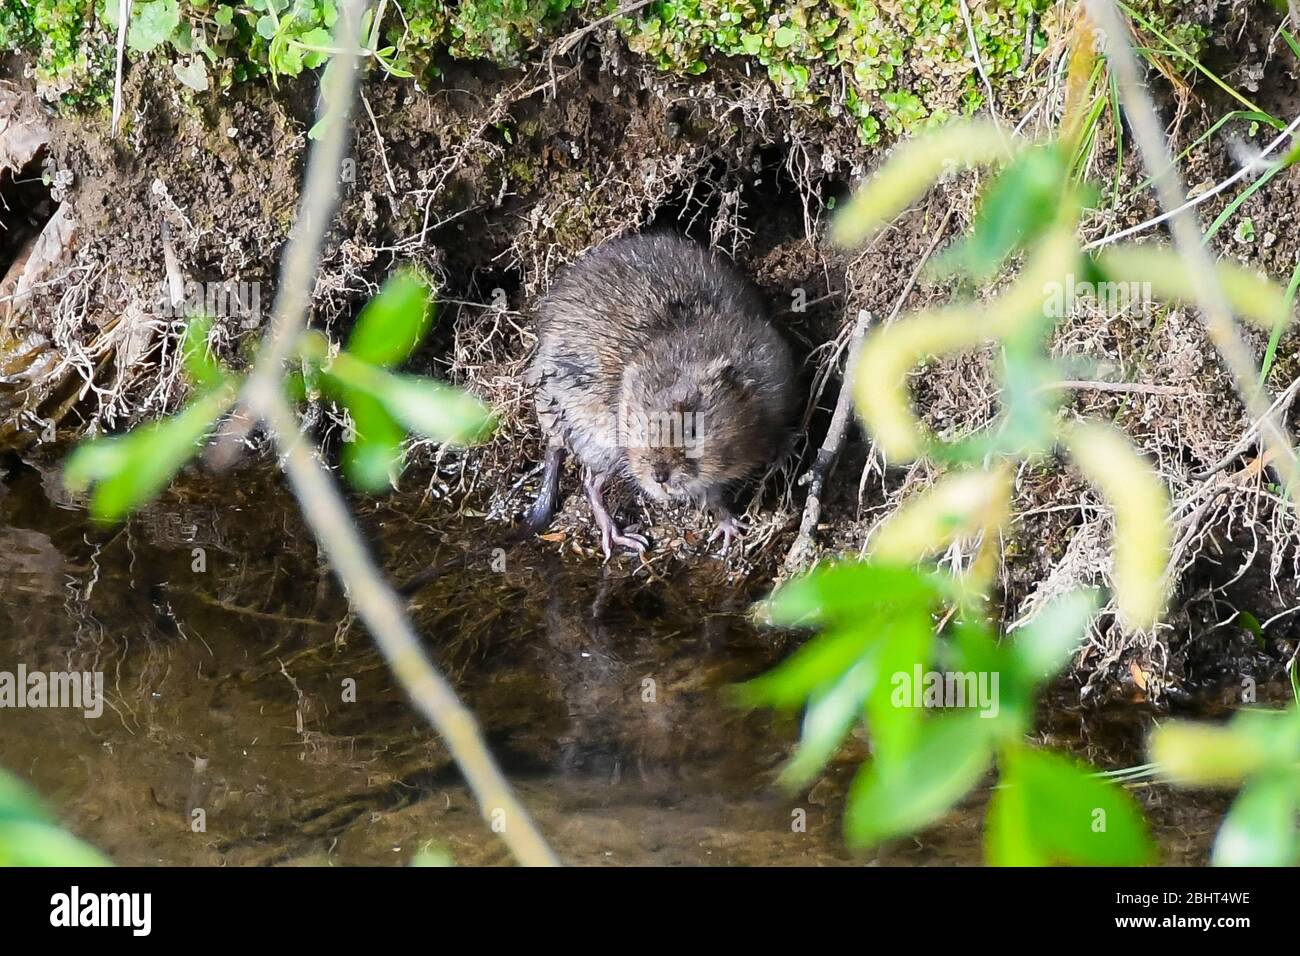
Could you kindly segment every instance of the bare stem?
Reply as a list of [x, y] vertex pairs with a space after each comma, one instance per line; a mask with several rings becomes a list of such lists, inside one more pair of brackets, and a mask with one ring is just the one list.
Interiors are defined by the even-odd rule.
[[1199, 310], [1208, 333], [1219, 352], [1252, 419], [1258, 422], [1263, 443], [1274, 454], [1273, 462], [1289, 491], [1299, 490], [1300, 468], [1284, 428], [1270, 409], [1252, 354], [1235, 326], [1229, 306], [1216, 277], [1215, 262], [1202, 242], [1202, 232], [1196, 215], [1185, 206], [1186, 196], [1154, 104], [1143, 86], [1139, 63], [1128, 39], [1128, 29], [1113, 0], [1086, 0], [1087, 10], [1104, 37], [1106, 53], [1143, 160], [1168, 220], [1175, 247], [1187, 264]]
[[341, 163], [347, 151], [349, 121], [357, 88], [355, 53], [364, 0], [345, 0], [337, 42], [341, 51], [325, 74], [324, 105], [329, 114], [322, 137], [310, 152], [297, 222], [283, 261], [271, 329], [244, 390], [244, 430], [264, 421], [283, 456], [283, 467], [309, 527], [321, 545], [350, 602], [375, 639], [388, 664], [414, 704], [440, 734], [474, 794], [480, 808], [520, 863], [527, 865], [558, 865], [556, 858], [495, 763], [475, 719], [425, 653], [399, 599], [372, 560], [345, 503], [326, 468], [314, 456], [296, 415], [282, 394], [281, 375], [306, 320], [326, 229], [336, 205]]

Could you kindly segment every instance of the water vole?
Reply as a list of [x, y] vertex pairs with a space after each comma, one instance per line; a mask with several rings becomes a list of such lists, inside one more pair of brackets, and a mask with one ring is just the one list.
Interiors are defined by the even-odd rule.
[[610, 517], [601, 490], [610, 477], [627, 475], [653, 500], [689, 499], [710, 509], [720, 523], [710, 540], [724, 535], [724, 553], [740, 529], [728, 506], [728, 492], [771, 461], [782, 445], [794, 402], [793, 369], [789, 349], [768, 320], [757, 290], [731, 267], [699, 245], [669, 234], [645, 234], [608, 242], [587, 253], [562, 273], [538, 307], [538, 348], [530, 373], [539, 419], [549, 439], [541, 493], [527, 520], [528, 528], [539, 529], [551, 519], [557, 499], [559, 473], [566, 447], [575, 453], [586, 469], [585, 485], [607, 557], [615, 545], [643, 552], [649, 544], [643, 536], [624, 532]]

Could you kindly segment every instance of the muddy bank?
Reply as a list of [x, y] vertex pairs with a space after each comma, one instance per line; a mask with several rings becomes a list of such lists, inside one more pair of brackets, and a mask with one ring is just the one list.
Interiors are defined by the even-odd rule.
[[[702, 572], [749, 598], [765, 591], [794, 536], [804, 496], [798, 481], [824, 431], [839, 383], [843, 342], [860, 308], [881, 320], [891, 314], [941, 223], [954, 238], [968, 223], [980, 173], [962, 174], [921, 203], [864, 252], [846, 257], [823, 239], [828, 211], [881, 156], [850, 128], [778, 97], [768, 81], [721, 67], [700, 80], [654, 72], [616, 38], [600, 34], [557, 61], [511, 70], [452, 62], [432, 90], [372, 76], [354, 124], [354, 164], [344, 172], [342, 209], [315, 292], [315, 322], [338, 336], [364, 299], [396, 265], [417, 264], [440, 280], [440, 325], [413, 365], [475, 390], [500, 412], [503, 425], [489, 446], [463, 455], [424, 449], [405, 484], [441, 512], [503, 523], [524, 508], [532, 489], [524, 478], [539, 449], [521, 373], [533, 343], [530, 307], [562, 264], [609, 236], [649, 227], [679, 230], [732, 256], [759, 283], [803, 364], [806, 416], [785, 466], [767, 478], [751, 502], [748, 546], [724, 564], [708, 556], [701, 517], [625, 503], [660, 544], [649, 567], [620, 570], [650, 583]], [[273, 297], [275, 266], [292, 222], [315, 97], [308, 79], [195, 97], [138, 70], [128, 76], [123, 133], [112, 138], [103, 115], [49, 117], [50, 143], [41, 162], [60, 186], [59, 204], [78, 227], [59, 271], [36, 304], [11, 320], [15, 339], [34, 337], [63, 358], [58, 389], [37, 395], [13, 369], [5, 406], [27, 452], [92, 428], [119, 428], [173, 406], [182, 395], [175, 345], [181, 320], [157, 305], [172, 276], [257, 290], [218, 317], [217, 344], [238, 365], [261, 333]], [[1070, 411], [1119, 422], [1158, 463], [1178, 502], [1181, 586], [1166, 628], [1134, 638], [1103, 619], [1076, 663], [1088, 689], [1119, 697], [1187, 693], [1228, 676], [1275, 680], [1298, 644], [1295, 586], [1295, 524], [1250, 448], [1236, 449], [1247, 424], [1195, 316], [1175, 308], [1152, 315], [1107, 316], [1080, 309], [1059, 330], [1057, 351], [1078, 361], [1082, 377], [1160, 386], [1152, 393], [1079, 392]], [[1077, 475], [1057, 465], [1024, 471], [1017, 480], [1018, 522], [1007, 545], [999, 612], [1010, 624], [1037, 595], [1106, 579], [1108, 518]], [[822, 553], [857, 552], [881, 519], [937, 473], [927, 466], [891, 469], [861, 432], [852, 435], [823, 511]], [[951, 437], [986, 426], [995, 411], [988, 355], [979, 353], [933, 366], [918, 376], [916, 395], [929, 425]], [[1254, 241], [1235, 240], [1237, 219], [1215, 241], [1226, 253], [1285, 277], [1296, 260], [1294, 171], [1284, 171], [1246, 202], [1237, 214], [1257, 224]], [[1089, 239], [1144, 220], [1155, 211], [1133, 155], [1103, 118], [1088, 163], [1113, 200], [1085, 223]], [[1263, 22], [1217, 52], [1271, 69], [1251, 93], [1263, 108], [1286, 117], [1295, 108], [1290, 67], [1278, 62]], [[1234, 168], [1239, 143], [1260, 143], [1270, 132], [1239, 122], [1192, 151], [1184, 173], [1193, 184], [1218, 181]], [[1230, 108], [1226, 94], [1208, 85], [1165, 92], [1183, 142], [1199, 137]], [[586, 504], [572, 494], [542, 552], [562, 561], [595, 553]], [[1048, 86], [1022, 102], [998, 104], [1004, 116], [1023, 116], [1028, 133], [1052, 129], [1060, 92]], [[924, 275], [902, 305], [908, 310], [945, 302], [955, 290]], [[328, 449], [336, 448], [343, 426], [335, 409], [317, 405], [307, 418]], [[1294, 342], [1285, 338], [1269, 382], [1278, 391], [1295, 377]], [[421, 563], [423, 543], [389, 556], [394, 571]], [[393, 522], [405, 521], [400, 498], [380, 505]], [[457, 596], [434, 590], [427, 606], [452, 607]], [[1229, 193], [1204, 205], [1205, 219], [1226, 207]]]

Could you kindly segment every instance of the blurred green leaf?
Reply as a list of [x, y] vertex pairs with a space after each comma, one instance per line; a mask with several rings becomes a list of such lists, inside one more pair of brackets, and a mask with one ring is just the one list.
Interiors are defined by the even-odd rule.
[[15, 776], [0, 769], [0, 821], [7, 822], [18, 820], [48, 822], [49, 818], [36, 795], [32, 790]]
[[1217, 866], [1293, 866], [1300, 863], [1300, 839], [1297, 835], [1298, 795], [1300, 791], [1300, 777], [1295, 770], [1270, 772], [1252, 780], [1243, 788], [1220, 827], [1213, 847], [1212, 862]]
[[772, 595], [757, 607], [758, 615], [766, 623], [786, 627], [808, 627], [859, 619], [864, 612], [889, 607], [930, 607], [937, 603], [941, 593], [941, 582], [938, 576], [912, 568], [868, 561], [844, 561], [819, 566], [808, 574], [783, 583]]
[[1151, 757], [1174, 783], [1187, 786], [1235, 786], [1247, 777], [1268, 770], [1292, 768], [1300, 761], [1300, 718], [1294, 705], [1285, 711], [1243, 710], [1224, 726], [1187, 721], [1172, 721], [1159, 726], [1150, 736]]
[[1097, 609], [1098, 595], [1094, 589], [1080, 589], [1055, 598], [1038, 611], [1028, 624], [1019, 631], [1013, 646], [1013, 654], [1023, 672], [1032, 680], [1042, 681], [1056, 674], [1065, 664], [1084, 638], [1084, 631]]
[[394, 376], [379, 397], [393, 416], [410, 430], [433, 440], [460, 445], [471, 445], [486, 439], [495, 426], [495, 419], [485, 404], [467, 392], [430, 379], [413, 376]]
[[410, 863], [411, 867], [451, 867], [455, 866], [452, 856], [444, 847], [431, 847], [419, 850], [413, 857]]
[[112, 865], [100, 853], [70, 834], [48, 824], [29, 821], [0, 821], [0, 867], [100, 867]]
[[1141, 865], [1151, 858], [1153, 851], [1139, 808], [1122, 788], [1093, 775], [1092, 771], [1058, 754], [1017, 745], [1004, 751], [1002, 778], [991, 799], [986, 827], [987, 862], [1002, 866], [1037, 866], [1057, 864], [1106, 866]]
[[473, 444], [487, 437], [495, 423], [489, 409], [479, 399], [459, 389], [423, 377], [394, 374], [360, 360], [347, 352], [342, 352], [329, 365], [323, 372], [344, 388], [345, 394], [364, 393], [378, 401], [392, 417], [408, 430], [435, 440], [463, 445]]
[[0, 770], [0, 867], [19, 866], [106, 866], [110, 863], [97, 851], [54, 825], [33, 792], [13, 775]]
[[347, 350], [359, 360], [384, 368], [391, 368], [404, 361], [424, 337], [432, 322], [433, 308], [430, 302], [428, 285], [412, 271], [402, 271], [390, 278], [378, 294], [365, 307], [360, 314], [346, 346]]
[[384, 491], [392, 488], [402, 469], [405, 429], [391, 416], [380, 402], [368, 394], [354, 390], [346, 390], [343, 397], [352, 418], [353, 430], [350, 440], [344, 443], [342, 453], [343, 470], [349, 481], [357, 488], [372, 492]]
[[860, 660], [868, 645], [878, 637], [879, 620], [874, 618], [854, 628], [826, 633], [810, 640], [774, 669], [733, 688], [732, 693], [739, 704], [750, 707], [767, 706], [779, 709], [794, 709], [800, 707], [815, 692], [839, 680]]
[[1151, 463], [1139, 452], [1127, 435], [1111, 424], [1084, 420], [1068, 426], [1063, 436], [1066, 447], [1086, 479], [1099, 490], [1114, 510], [1113, 566], [1111, 580], [1122, 623], [1129, 628], [1151, 628], [1163, 613], [1167, 595], [1166, 571], [1170, 558], [1172, 531], [1168, 490]]
[[97, 521], [114, 523], [154, 498], [187, 462], [196, 455], [217, 420], [233, 403], [237, 393], [232, 383], [227, 384], [192, 401], [174, 416], [136, 429], [124, 435], [93, 439], [78, 446], [65, 461], [64, 481], [69, 491], [80, 492], [94, 485], [90, 503], [91, 516]]
[[1044, 355], [1040, 338], [1035, 330], [1032, 334], [1019, 335], [1006, 342], [1003, 349], [1002, 400], [1006, 415], [994, 435], [1000, 452], [1023, 458], [1047, 452], [1055, 442], [1058, 408], [1064, 393], [1052, 391], [1051, 387], [1059, 376], [1056, 366]]
[[1055, 219], [1062, 202], [1066, 199], [1067, 162], [1055, 144], [1024, 151], [996, 177], [981, 201], [969, 236], [947, 251], [936, 263], [936, 270], [944, 274], [962, 269], [977, 279], [986, 279], [995, 274], [1007, 258], [1042, 234]]
[[1009, 513], [1012, 490], [1012, 475], [1006, 467], [997, 467], [989, 470], [976, 469], [954, 472], [943, 476], [927, 489], [913, 495], [878, 526], [868, 545], [869, 553], [881, 561], [906, 565], [927, 555], [944, 550], [956, 539], [982, 531], [993, 534], [1005, 523]]
[[[1096, 256], [1097, 265], [1121, 294], [1136, 302], [1144, 302], [1152, 297], [1175, 302], [1196, 302], [1197, 284], [1186, 263], [1175, 249], [1154, 242], [1117, 244]], [[1228, 261], [1219, 261], [1214, 268], [1222, 291], [1234, 313], [1242, 319], [1269, 331], [1291, 324], [1295, 315], [1285, 289], [1253, 269]]]
[[921, 828], [935, 821], [958, 801], [977, 783], [993, 759], [986, 722], [975, 714], [963, 713], [927, 719], [922, 723], [915, 746], [900, 760], [874, 761], [860, 770], [850, 789], [846, 810], [845, 825], [846, 836], [853, 845], [864, 847]]
[[226, 379], [226, 375], [221, 365], [209, 350], [208, 341], [213, 319], [205, 315], [191, 317], [186, 327], [181, 346], [183, 366], [192, 385], [201, 390], [213, 389], [221, 385]]
[[860, 660], [826, 688], [812, 693], [804, 716], [799, 744], [793, 757], [783, 769], [778, 782], [793, 789], [805, 786], [820, 772], [854, 723], [861, 719], [863, 705], [868, 694], [877, 681], [878, 673], [871, 660]]
[[925, 712], [923, 707], [901, 706], [896, 701], [896, 681], [914, 681], [916, 672], [926, 670], [930, 662], [935, 636], [929, 610], [920, 608], [891, 613], [884, 630], [884, 638], [873, 647], [872, 658], [877, 677], [867, 698], [866, 707], [873, 754], [877, 762], [892, 760], [911, 751], [915, 745]]
[[839, 245], [851, 248], [868, 239], [945, 174], [967, 166], [1003, 161], [1011, 154], [1012, 147], [1001, 132], [990, 123], [982, 122], [955, 122], [926, 133], [898, 146], [864, 185], [860, 187], [835, 218], [832, 229], [833, 240]]

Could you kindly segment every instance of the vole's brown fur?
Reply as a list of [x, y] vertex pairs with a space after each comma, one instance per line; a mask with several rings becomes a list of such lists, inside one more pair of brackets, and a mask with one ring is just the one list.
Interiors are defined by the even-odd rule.
[[613, 544], [644, 551], [648, 543], [641, 535], [624, 533], [613, 521], [603, 503], [602, 486], [612, 475], [627, 475], [652, 499], [691, 499], [715, 512], [727, 547], [739, 529], [727, 506], [727, 491], [773, 460], [794, 410], [793, 369], [789, 349], [766, 317], [758, 292], [730, 266], [698, 245], [669, 234], [646, 234], [609, 242], [584, 255], [561, 275], [538, 307], [538, 350], [530, 372], [539, 419], [550, 440], [543, 489], [527, 523], [531, 529], [545, 525], [554, 510], [563, 448], [572, 449], [587, 470], [586, 485], [607, 556]]

